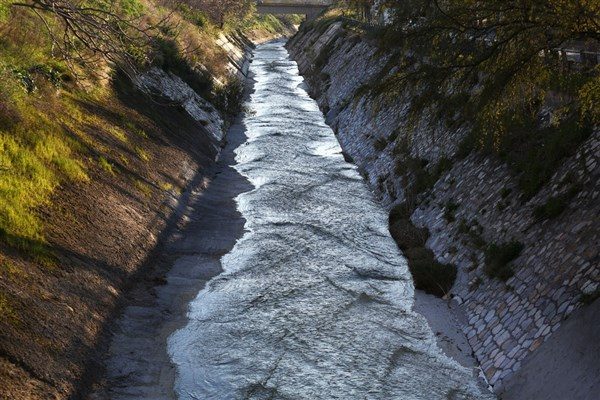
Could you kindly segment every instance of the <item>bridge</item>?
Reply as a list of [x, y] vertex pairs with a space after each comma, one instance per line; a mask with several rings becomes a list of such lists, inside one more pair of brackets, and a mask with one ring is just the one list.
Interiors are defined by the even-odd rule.
[[257, 0], [257, 10], [259, 14], [274, 14], [278, 15], [283, 14], [301, 14], [306, 15], [307, 19], [312, 19], [333, 4], [335, 0]]

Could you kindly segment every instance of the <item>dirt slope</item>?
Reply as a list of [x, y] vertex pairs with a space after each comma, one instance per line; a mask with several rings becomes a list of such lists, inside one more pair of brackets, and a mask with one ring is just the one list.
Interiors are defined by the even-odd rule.
[[[0, 287], [7, 298], [11, 298], [9, 318], [0, 319], [0, 399], [56, 399], [80, 397], [99, 369], [92, 361], [107, 334], [107, 323], [117, 311], [120, 297], [133, 283], [153, 278], [149, 271], [153, 265], [151, 261], [164, 234], [175, 221], [174, 212], [178, 197], [190, 182], [199, 181], [209, 174], [216, 155], [215, 147], [201, 125], [193, 120], [181, 109], [143, 96], [127, 84], [121, 84], [114, 97], [105, 102], [90, 102], [83, 105], [88, 112], [118, 124], [138, 127], [128, 130], [126, 139], [118, 139], [104, 131], [88, 132], [97, 145], [92, 149], [81, 143], [90, 180], [61, 186], [53, 195], [53, 200], [39, 211], [47, 229], [45, 235], [53, 253], [54, 261], [41, 264], [5, 246], [0, 248], [2, 272]], [[109, 167], [98, 162], [100, 156], [109, 163]]]

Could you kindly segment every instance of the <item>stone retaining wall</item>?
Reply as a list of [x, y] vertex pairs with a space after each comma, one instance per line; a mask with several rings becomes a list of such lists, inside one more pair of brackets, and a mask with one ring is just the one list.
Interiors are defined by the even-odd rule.
[[[600, 209], [600, 132], [596, 131], [578, 150], [574, 156], [565, 160], [548, 184], [530, 200], [524, 201], [508, 166], [495, 157], [473, 153], [462, 160], [455, 160], [451, 169], [442, 175], [430, 192], [421, 198], [411, 218], [416, 225], [426, 227], [432, 232], [427, 244], [441, 262], [456, 264], [459, 276], [451, 294], [468, 315], [468, 322], [463, 329], [488, 380], [498, 391], [505, 379], [520, 368], [522, 361], [542, 344], [581, 303], [581, 294], [594, 292], [599, 287]], [[386, 73], [387, 56], [377, 53], [374, 44], [344, 30], [341, 23], [335, 23], [325, 29], [304, 29], [290, 41], [289, 48], [316, 99], [338, 137], [344, 151], [357, 164], [380, 199], [389, 208], [405, 199], [403, 177], [394, 173], [397, 160], [393, 144], [400, 138], [410, 138], [410, 155], [435, 163], [443, 157], [453, 158], [460, 142], [469, 130], [466, 126], [450, 130], [435, 121], [422, 119], [413, 130], [405, 122], [409, 98], [384, 102], [362, 90]], [[513, 261], [514, 275], [505, 282], [487, 277], [484, 272], [484, 244], [512, 242], [520, 241], [525, 246], [519, 257]], [[539, 221], [533, 218], [534, 208], [568, 189], [563, 182], [566, 178], [576, 180], [583, 188], [557, 218]], [[457, 206], [451, 223], [444, 213], [449, 201]]]

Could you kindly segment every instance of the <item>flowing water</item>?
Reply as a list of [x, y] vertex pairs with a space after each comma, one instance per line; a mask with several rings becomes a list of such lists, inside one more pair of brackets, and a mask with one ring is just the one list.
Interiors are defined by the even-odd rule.
[[258, 46], [251, 68], [256, 84], [247, 105], [250, 110], [244, 118], [246, 142], [237, 148], [235, 169], [253, 184], [255, 189], [237, 196], [238, 207], [246, 221], [246, 233], [230, 252], [222, 257], [223, 273], [209, 282], [190, 306], [188, 324], [169, 337], [169, 354], [177, 367], [176, 392], [180, 399], [463, 399], [487, 398], [470, 372], [442, 354], [424, 318], [412, 311], [414, 293], [407, 265], [388, 232], [386, 212], [378, 205], [354, 166], [345, 162], [334, 134], [325, 123], [316, 103], [305, 92], [295, 62], [290, 60], [281, 41]]

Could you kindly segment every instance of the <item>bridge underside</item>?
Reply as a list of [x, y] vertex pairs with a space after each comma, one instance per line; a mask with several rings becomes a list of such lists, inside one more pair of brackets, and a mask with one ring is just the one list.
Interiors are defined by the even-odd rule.
[[327, 6], [305, 5], [296, 5], [274, 4], [267, 5], [257, 5], [257, 12], [260, 14], [273, 14], [277, 15], [288, 14], [295, 14], [306, 15], [307, 19], [313, 19], [317, 17], [321, 12], [327, 9]]

